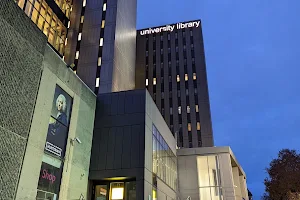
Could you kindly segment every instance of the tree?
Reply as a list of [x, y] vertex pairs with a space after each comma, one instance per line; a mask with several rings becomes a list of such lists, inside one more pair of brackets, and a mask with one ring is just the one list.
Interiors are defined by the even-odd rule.
[[264, 180], [265, 188], [265, 193], [262, 199], [267, 200], [300, 200], [300, 155], [295, 150], [283, 149], [278, 154], [278, 158], [272, 160], [269, 167], [266, 170], [269, 176], [269, 177]]

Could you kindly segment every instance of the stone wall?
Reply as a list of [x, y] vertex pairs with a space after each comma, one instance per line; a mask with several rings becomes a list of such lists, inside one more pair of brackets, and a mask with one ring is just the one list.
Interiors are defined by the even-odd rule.
[[24, 155], [32, 120], [40, 80], [41, 76], [43, 56], [44, 50], [47, 43], [47, 39], [40, 31], [12, 0], [0, 0], [0, 25], [1, 29], [0, 34], [0, 100], [1, 104], [0, 109], [0, 183], [0, 199], [7, 200], [14, 199]]

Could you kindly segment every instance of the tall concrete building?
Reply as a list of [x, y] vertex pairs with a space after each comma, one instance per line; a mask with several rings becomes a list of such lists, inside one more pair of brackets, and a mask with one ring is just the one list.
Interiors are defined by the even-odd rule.
[[118, 0], [114, 1], [100, 0], [79, 0], [73, 2], [73, 9], [70, 17], [71, 21], [68, 33], [68, 40], [66, 44], [65, 59], [66, 63], [73, 66], [75, 73], [93, 90], [97, 93], [103, 93], [128, 90], [134, 89], [135, 85], [134, 79], [135, 75], [135, 59], [136, 37], [136, 0]]
[[178, 146], [187, 148], [196, 147], [209, 147], [214, 145], [213, 138], [208, 89], [205, 60], [201, 21], [195, 21], [185, 22], [140, 30], [137, 31], [136, 85], [137, 88], [147, 88], [173, 134], [177, 136]]
[[49, 43], [82, 80], [86, 83], [88, 87], [97, 93], [102, 93], [129, 90], [135, 89], [135, 64], [136, 32], [136, 8], [137, 4], [136, 0], [119, 0], [115, 1], [99, 0], [37, 0], [15, 0], [19, 6], [47, 37]]

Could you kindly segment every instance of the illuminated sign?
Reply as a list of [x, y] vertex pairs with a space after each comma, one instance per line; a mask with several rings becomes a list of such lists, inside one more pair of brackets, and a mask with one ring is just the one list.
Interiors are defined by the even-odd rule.
[[145, 35], [157, 33], [166, 32], [172, 32], [176, 29], [175, 28], [178, 30], [182, 29], [196, 27], [197, 29], [200, 25], [200, 21], [192, 21], [194, 22], [179, 23], [171, 25], [161, 26], [163, 27], [151, 28], [139, 31], [141, 35]]

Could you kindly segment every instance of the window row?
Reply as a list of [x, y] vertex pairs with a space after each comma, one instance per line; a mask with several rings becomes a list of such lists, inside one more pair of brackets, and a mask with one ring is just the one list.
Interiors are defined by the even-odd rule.
[[[52, 10], [48, 5], [45, 0], [31, 0], [26, 2], [25, 12], [38, 27], [47, 37], [50, 44], [63, 56], [66, 41], [67, 29], [64, 25], [58, 18]], [[20, 0], [18, 4], [19, 6], [22, 2]]]
[[153, 173], [155, 174], [161, 179], [168, 185], [175, 190], [177, 189], [177, 161], [176, 157], [160, 133], [154, 125], [153, 126]]

